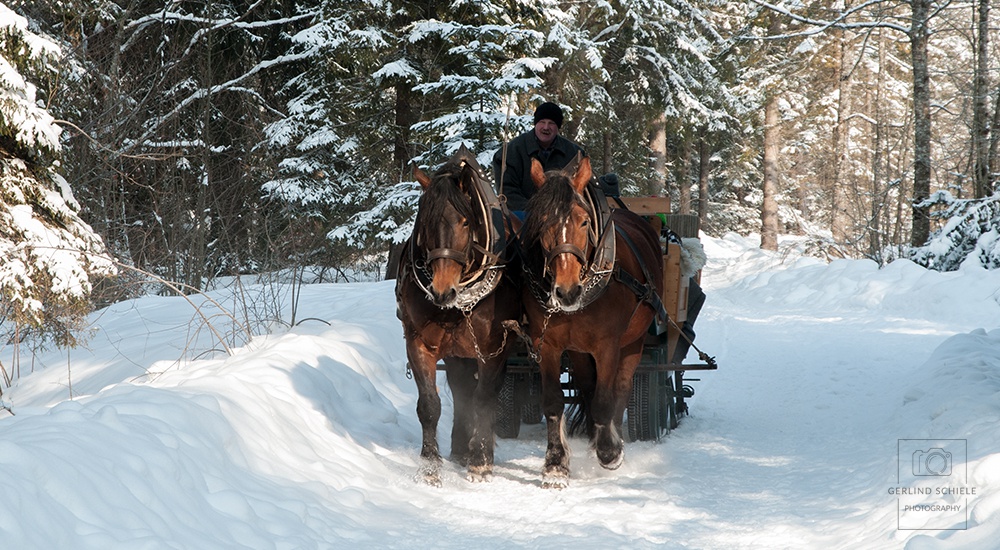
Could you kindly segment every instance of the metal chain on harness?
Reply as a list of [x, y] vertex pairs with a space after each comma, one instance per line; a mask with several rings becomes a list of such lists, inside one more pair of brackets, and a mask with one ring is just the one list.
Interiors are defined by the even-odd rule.
[[517, 335], [525, 344], [528, 356], [534, 363], [540, 365], [541, 357], [540, 355], [545, 333], [547, 331], [549, 320], [554, 312], [546, 311], [539, 340], [539, 344], [536, 349], [531, 339], [530, 335], [526, 334], [520, 324], [514, 320], [508, 320], [503, 322], [504, 326]]
[[[471, 308], [462, 310], [466, 321], [467, 327], [472, 337], [474, 347], [478, 360], [483, 363], [498, 356], [503, 352], [507, 345], [507, 340], [509, 332], [519, 332], [508, 327], [508, 321], [504, 321], [501, 325], [504, 329], [502, 341], [498, 349], [488, 355], [483, 355], [480, 348], [471, 320]], [[406, 378], [412, 380], [413, 376], [412, 367], [407, 360], [405, 374]]]
[[483, 363], [500, 355], [506, 347], [508, 334], [509, 332], [507, 327], [504, 323], [500, 324], [503, 328], [503, 337], [499, 348], [495, 351], [488, 355], [484, 356], [481, 351], [476, 334], [472, 325], [471, 316], [471, 309], [463, 311], [466, 321], [467, 326], [472, 338], [474, 349], [479, 360]]

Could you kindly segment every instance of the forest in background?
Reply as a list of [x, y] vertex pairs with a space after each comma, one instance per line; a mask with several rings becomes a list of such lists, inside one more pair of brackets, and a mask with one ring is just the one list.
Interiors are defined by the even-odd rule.
[[[970, 257], [989, 269], [1000, 266], [1000, 209], [996, 191], [1000, 118], [998, 18], [988, 2], [752, 2], [649, 0], [562, 2], [551, 0], [354, 0], [208, 1], [4, 0], [0, 15], [0, 76], [1, 248], [28, 267], [0, 274], [1, 320], [51, 329], [65, 313], [143, 293], [201, 290], [218, 277], [318, 267], [334, 273], [367, 262], [377, 266], [389, 244], [408, 237], [418, 193], [411, 167], [435, 168], [464, 142], [485, 166], [504, 141], [531, 127], [531, 112], [540, 101], [556, 101], [567, 111], [562, 133], [586, 147], [598, 173], [616, 172], [627, 195], [670, 195], [677, 212], [698, 214], [706, 234], [761, 233], [763, 247], [775, 249], [779, 232], [809, 235], [816, 255], [889, 261], [907, 257], [934, 269], [955, 269]], [[60, 285], [59, 269], [44, 263], [10, 211], [30, 205], [39, 224], [71, 234], [65, 241], [87, 250], [73, 271], [80, 280], [101, 279], [95, 286]], [[103, 245], [115, 265], [92, 259]], [[39, 130], [48, 116], [58, 138]]]

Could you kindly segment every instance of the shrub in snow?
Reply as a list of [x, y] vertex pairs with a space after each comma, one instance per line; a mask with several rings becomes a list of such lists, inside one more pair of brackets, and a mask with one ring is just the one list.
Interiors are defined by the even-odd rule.
[[928, 201], [946, 207], [933, 215], [946, 221], [940, 229], [934, 232], [926, 245], [913, 249], [911, 259], [915, 262], [926, 267], [941, 271], [955, 271], [966, 261], [973, 261], [987, 269], [1000, 268], [1000, 193], [984, 199], [956, 199], [948, 192], [942, 191], [934, 194]]

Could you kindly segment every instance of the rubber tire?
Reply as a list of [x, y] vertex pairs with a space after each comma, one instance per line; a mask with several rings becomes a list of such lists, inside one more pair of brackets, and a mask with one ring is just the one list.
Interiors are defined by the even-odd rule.
[[516, 375], [508, 372], [498, 393], [498, 400], [496, 412], [495, 432], [497, 437], [505, 439], [516, 439], [519, 435], [521, 420], [521, 411], [518, 405], [516, 382]]
[[541, 423], [544, 419], [542, 412], [541, 399], [541, 374], [533, 372], [521, 375], [523, 377], [519, 382], [523, 388], [523, 401], [521, 421], [525, 424], [533, 425]]
[[655, 441], [659, 439], [663, 431], [669, 431], [669, 419], [671, 405], [668, 401], [667, 391], [665, 386], [667, 373], [661, 372], [637, 372], [633, 378], [633, 387], [627, 407], [627, 427], [629, 439], [633, 441]]

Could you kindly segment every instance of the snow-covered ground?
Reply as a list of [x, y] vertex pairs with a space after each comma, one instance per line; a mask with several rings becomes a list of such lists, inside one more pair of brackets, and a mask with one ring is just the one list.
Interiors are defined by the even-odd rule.
[[[0, 422], [0, 547], [15, 549], [234, 549], [543, 547], [602, 548], [998, 548], [1000, 534], [1000, 274], [973, 267], [940, 274], [901, 260], [880, 270], [868, 260], [825, 263], [801, 256], [794, 240], [785, 239], [780, 254], [759, 251], [755, 240], [732, 236], [704, 240], [710, 260], [702, 278], [709, 297], [697, 326], [699, 346], [719, 360], [719, 371], [699, 373], [689, 418], [660, 442], [627, 443], [625, 464], [617, 471], [601, 470], [583, 439], [573, 440], [572, 481], [564, 491], [539, 487], [545, 437], [541, 426], [524, 426], [518, 440], [499, 440], [493, 482], [469, 484], [461, 467], [446, 462], [441, 489], [416, 481], [420, 438], [414, 382], [406, 377], [402, 335], [395, 317], [392, 282], [311, 285], [302, 288], [294, 327], [289, 328], [291, 298], [249, 294], [266, 288], [242, 287], [238, 299], [220, 290], [211, 296], [243, 320], [246, 306], [281, 307], [284, 324], [274, 322], [270, 334], [247, 341], [212, 305], [198, 313], [185, 298], [148, 297], [115, 305], [95, 314], [89, 348], [15, 357], [10, 344], [0, 350], [2, 365], [17, 381], [3, 392]], [[445, 402], [441, 444], [448, 454], [451, 403], [442, 377]]]

